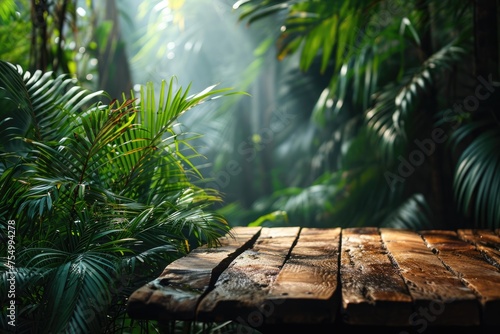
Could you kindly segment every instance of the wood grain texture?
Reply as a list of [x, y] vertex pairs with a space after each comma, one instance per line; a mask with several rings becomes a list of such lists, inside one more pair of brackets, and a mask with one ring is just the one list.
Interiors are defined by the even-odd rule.
[[[334, 322], [338, 306], [340, 294], [337, 279], [339, 267], [340, 239], [341, 228], [322, 229], [314, 228], [302, 228], [298, 240], [285, 264], [278, 275], [266, 299], [275, 310], [268, 316], [267, 323], [313, 323]], [[304, 308], [309, 312], [303, 312]]]
[[218, 239], [220, 244], [216, 247], [208, 247], [204, 245], [193, 250], [185, 257], [175, 260], [167, 266], [159, 277], [163, 285], [169, 283], [173, 284], [182, 284], [189, 282], [190, 287], [196, 289], [206, 289], [210, 284], [211, 279], [217, 278], [219, 274], [223, 271], [236, 256], [242, 247], [248, 246], [256, 240], [261, 230], [261, 227], [235, 227], [231, 229], [230, 233]]
[[482, 306], [482, 323], [489, 325], [500, 325], [500, 271], [495, 267], [486, 261], [481, 253], [472, 245], [458, 238], [457, 232], [453, 231], [423, 231], [422, 234], [429, 248], [431, 248], [443, 262], [447, 268], [457, 276], [470, 288], [478, 295]]
[[482, 253], [486, 260], [495, 266], [500, 269], [500, 237], [494, 231], [490, 230], [481, 230], [465, 229], [461, 229], [457, 231], [459, 237], [463, 240], [475, 245], [476, 249]]
[[397, 265], [402, 276], [414, 301], [414, 311], [409, 319], [410, 325], [426, 320], [427, 325], [432, 326], [453, 324], [459, 326], [469, 326], [478, 325], [480, 321], [480, 311], [479, 304], [473, 291], [463, 284], [460, 279], [446, 268], [438, 257], [428, 248], [420, 235], [412, 231], [382, 228], [380, 231], [382, 239], [393, 261]]
[[500, 283], [498, 255], [500, 248], [498, 230], [414, 231], [384, 228], [309, 228], [289, 227], [283, 228], [235, 227], [231, 232], [235, 235], [221, 238], [219, 248], [200, 247], [168, 265], [159, 277], [137, 290], [130, 296], [127, 311], [132, 318], [158, 320], [160, 324], [170, 320], [217, 322], [232, 320], [239, 324], [252, 326], [258, 330], [268, 328], [308, 329], [311, 324], [330, 332], [332, 328], [347, 326], [351, 328], [378, 329], [383, 332], [438, 332], [442, 329], [475, 330], [482, 326], [492, 326], [493, 333], [500, 332]]
[[[201, 301], [197, 310], [197, 319], [204, 321], [222, 321], [238, 319], [243, 319], [251, 323], [265, 320], [261, 317], [267, 313], [265, 299], [273, 282], [276, 278], [298, 236], [300, 228], [295, 227], [287, 228], [263, 228], [260, 236], [255, 243], [252, 249], [247, 250], [237, 257], [225, 271], [221, 274], [214, 287]], [[252, 316], [260, 318], [253, 321]]]
[[347, 324], [366, 325], [387, 325], [391, 326], [400, 325], [407, 325], [412, 311], [412, 301], [405, 284], [397, 269], [392, 263], [383, 245], [377, 228], [348, 228], [342, 230], [340, 278], [342, 290], [342, 307], [343, 319]]
[[184, 257], [176, 260], [167, 266], [159, 277], [134, 292], [130, 297], [127, 304], [127, 312], [132, 318], [149, 319], [155, 320], [159, 319], [168, 320], [172, 319], [185, 320], [190, 320], [194, 319], [197, 304], [199, 299], [220, 274], [234, 258], [253, 243], [259, 234], [261, 227], [249, 228], [235, 227], [225, 236], [219, 239], [220, 245], [214, 249], [203, 246], [195, 249]]

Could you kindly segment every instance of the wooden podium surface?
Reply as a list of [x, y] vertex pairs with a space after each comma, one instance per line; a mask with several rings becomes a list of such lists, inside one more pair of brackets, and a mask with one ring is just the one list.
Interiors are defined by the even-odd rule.
[[280, 228], [234, 227], [229, 234], [221, 238], [219, 246], [210, 248], [202, 246], [168, 265], [160, 276], [134, 292], [128, 300], [128, 313], [132, 318], [156, 320], [160, 322], [175, 320], [206, 322], [233, 321], [249, 328], [262, 329], [284, 326], [300, 328], [301, 325], [327, 327], [340, 323], [347, 326], [405, 330], [419, 332], [435, 327], [500, 329], [500, 231], [463, 229], [454, 231], [440, 230], [418, 231], [382, 228], [310, 228], [290, 227]]

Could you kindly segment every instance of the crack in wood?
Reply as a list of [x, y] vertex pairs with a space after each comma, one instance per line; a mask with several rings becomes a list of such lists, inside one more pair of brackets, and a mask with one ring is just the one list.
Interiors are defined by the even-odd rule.
[[[500, 243], [496, 243], [498, 231], [414, 231], [384, 228], [334, 228], [330, 229], [300, 228], [264, 228], [250, 236], [247, 228], [241, 227], [239, 231], [247, 238], [245, 243], [232, 243], [225, 239], [222, 248], [201, 248], [193, 250], [191, 254], [170, 264], [160, 276], [137, 291], [131, 298], [130, 315], [136, 318], [169, 320], [220, 321], [242, 319], [249, 323], [282, 324], [334, 322], [337, 314], [344, 324], [393, 326], [407, 326], [423, 317], [423, 312], [430, 312], [429, 325], [436, 326], [442, 325], [475, 326], [479, 324], [500, 324], [500, 273], [496, 257]], [[197, 313], [203, 309], [202, 317]], [[223, 304], [216, 306], [222, 300]]]

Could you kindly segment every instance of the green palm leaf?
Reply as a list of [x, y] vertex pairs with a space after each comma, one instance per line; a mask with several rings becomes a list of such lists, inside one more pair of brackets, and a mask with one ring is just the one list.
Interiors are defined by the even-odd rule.
[[400, 228], [416, 230], [437, 228], [432, 224], [432, 220], [429, 218], [432, 217], [430, 208], [425, 198], [422, 194], [414, 194], [397, 207], [391, 211], [382, 223], [381, 226], [395, 228]]
[[459, 128], [453, 136], [454, 141], [456, 145], [461, 144], [467, 138], [473, 137], [461, 154], [457, 162], [456, 169], [454, 172], [454, 189], [455, 197], [462, 211], [466, 216], [470, 216], [473, 225], [485, 228], [492, 228], [497, 227], [500, 219], [500, 196], [498, 190], [500, 186], [500, 177], [498, 173], [500, 166], [500, 156], [498, 153], [498, 146], [500, 142], [500, 132], [498, 127], [491, 127], [490, 124], [476, 123], [478, 122], [465, 125]]
[[376, 96], [374, 106], [365, 113], [368, 130], [369, 129], [373, 139], [379, 146], [383, 156], [386, 161], [397, 156], [407, 144], [407, 135], [409, 131], [406, 128], [406, 124], [411, 124], [414, 110], [418, 107], [419, 101], [426, 92], [432, 87], [434, 87], [434, 78], [439, 74], [448, 69], [460, 59], [465, 53], [465, 49], [456, 45], [461, 41], [460, 37], [442, 48], [432, 55], [418, 68], [408, 71], [399, 84], [391, 83], [385, 86]]
[[0, 5], [0, 22], [9, 20], [10, 16], [15, 14], [16, 6], [16, 4], [14, 0], [4, 0]]
[[[48, 332], [101, 332], [112, 318], [125, 318], [125, 292], [137, 287], [153, 275], [168, 262], [201, 243], [216, 245], [217, 238], [226, 233], [229, 227], [224, 217], [212, 211], [212, 205], [222, 200], [218, 192], [195, 185], [194, 181], [203, 181], [192, 159], [200, 155], [189, 141], [197, 136], [184, 133], [176, 120], [179, 116], [199, 104], [221, 96], [233, 94], [229, 89], [217, 89], [211, 86], [197, 94], [189, 95], [189, 88], [173, 90], [173, 78], [168, 85], [163, 82], [159, 102], [155, 99], [153, 86], [148, 83], [138, 99], [89, 106], [90, 101], [103, 94], [86, 92], [63, 75], [54, 79], [50, 73], [36, 72], [32, 75], [6, 63], [0, 63], [0, 103], [5, 102], [3, 112], [9, 112], [16, 126], [11, 136], [20, 139], [22, 151], [10, 150], [4, 145], [0, 153], [3, 161], [16, 157], [12, 163], [4, 163], [0, 186], [2, 238], [7, 226], [5, 217], [16, 220], [18, 236], [16, 243], [20, 250], [16, 265], [24, 269], [25, 277], [42, 276], [19, 286], [19, 307], [25, 320], [27, 331]], [[119, 291], [110, 291], [124, 270], [131, 278]], [[8, 125], [0, 131], [10, 131], [15, 127]], [[6, 249], [2, 242], [0, 250]]]
[[0, 125], [0, 131], [3, 137], [2, 144], [5, 151], [20, 150], [23, 146], [19, 141], [15, 142], [15, 137], [20, 136], [24, 136], [33, 128], [35, 116], [33, 111], [29, 103], [29, 95], [19, 69], [13, 65], [4, 61], [0, 61], [0, 99], [1, 115], [3, 120]]

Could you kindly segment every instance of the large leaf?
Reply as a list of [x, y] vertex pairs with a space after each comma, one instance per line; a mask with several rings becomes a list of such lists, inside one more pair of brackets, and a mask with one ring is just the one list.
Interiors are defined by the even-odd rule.
[[468, 138], [473, 137], [461, 154], [458, 160], [454, 174], [454, 189], [455, 197], [464, 215], [469, 216], [469, 212], [472, 225], [484, 228], [497, 228], [500, 220], [500, 176], [498, 172], [500, 165], [500, 155], [498, 151], [498, 146], [500, 143], [500, 128], [476, 122], [462, 126], [456, 132], [453, 137], [456, 144], [461, 144]]
[[409, 130], [406, 124], [413, 124], [414, 112], [420, 105], [420, 101], [431, 88], [435, 87], [435, 83], [436, 77], [449, 69], [462, 58], [466, 51], [461, 47], [456, 45], [462, 40], [458, 38], [446, 45], [428, 58], [424, 63], [417, 68], [408, 70], [401, 82], [396, 84], [392, 82], [385, 86], [376, 96], [374, 106], [367, 111], [365, 115], [368, 128], [375, 141], [379, 146], [383, 157], [386, 161], [390, 161], [399, 155], [407, 144]]
[[23, 146], [16, 137], [23, 137], [28, 134], [29, 130], [34, 128], [35, 122], [35, 115], [29, 100], [29, 94], [23, 80], [22, 73], [19, 73], [19, 69], [13, 65], [4, 61], [0, 61], [0, 112], [3, 121], [0, 124], [0, 131], [2, 135], [2, 151], [12, 151], [21, 150]]
[[[0, 182], [1, 215], [0, 226], [4, 238], [8, 218], [16, 220], [16, 245], [20, 251], [15, 265], [25, 269], [26, 275], [40, 275], [40, 279], [19, 287], [18, 302], [20, 313], [26, 317], [26, 332], [101, 332], [112, 319], [125, 317], [125, 294], [156, 274], [165, 264], [201, 243], [216, 245], [217, 238], [226, 233], [229, 227], [224, 217], [214, 212], [212, 206], [221, 200], [219, 192], [194, 185], [194, 181], [201, 181], [201, 175], [192, 159], [199, 154], [189, 142], [192, 135], [185, 134], [177, 119], [180, 115], [202, 103], [221, 96], [233, 94], [229, 89], [221, 89], [211, 86], [197, 94], [189, 95], [189, 88], [174, 90], [172, 81], [163, 84], [159, 100], [155, 99], [153, 85], [147, 84], [137, 99], [107, 104], [91, 104], [102, 92], [87, 92], [65, 76], [53, 78], [51, 73], [24, 73], [22, 69], [4, 63], [1, 74], [7, 83], [2, 85], [6, 110], [18, 124], [26, 124], [25, 128], [17, 127], [15, 135], [23, 145], [22, 151], [2, 149], [0, 157], [18, 156], [14, 164], [4, 164]], [[117, 291], [109, 289], [118, 279], [123, 269], [131, 278]], [[1, 243], [0, 251], [6, 251], [6, 245]], [[25, 109], [17, 112], [18, 105]]]
[[388, 215], [388, 216], [382, 224], [383, 227], [399, 228], [417, 230], [435, 228], [430, 217], [432, 217], [430, 208], [426, 201], [425, 197], [421, 194], [415, 194], [406, 200], [398, 207], [392, 210]]

